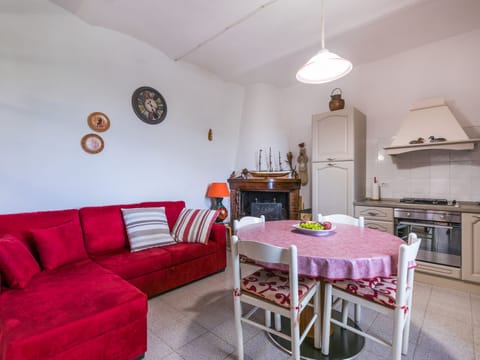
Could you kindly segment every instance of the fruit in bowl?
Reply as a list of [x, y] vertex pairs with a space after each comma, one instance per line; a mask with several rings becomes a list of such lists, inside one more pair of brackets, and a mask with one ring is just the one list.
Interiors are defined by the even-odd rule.
[[330, 230], [332, 227], [332, 223], [328, 221], [326, 221], [322, 223], [324, 227], [324, 230]]
[[305, 229], [318, 231], [319, 230], [329, 230], [332, 228], [332, 224], [331, 223], [327, 221], [323, 222], [307, 221], [308, 222], [301, 222], [299, 225], [300, 228]]

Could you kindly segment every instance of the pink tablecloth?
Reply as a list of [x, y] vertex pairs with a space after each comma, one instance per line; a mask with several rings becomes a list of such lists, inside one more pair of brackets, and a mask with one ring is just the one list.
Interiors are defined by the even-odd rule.
[[281, 247], [288, 247], [293, 244], [297, 246], [298, 256], [298, 270], [300, 274], [316, 278], [337, 279], [369, 279], [381, 276], [389, 276], [396, 273], [399, 247], [404, 242], [396, 236], [373, 229], [363, 228], [351, 225], [336, 224], [336, 230], [327, 236], [312, 236], [297, 232], [293, 227], [299, 221], [291, 220], [281, 220], [246, 226], [238, 231], [239, 239], [260, 241]]

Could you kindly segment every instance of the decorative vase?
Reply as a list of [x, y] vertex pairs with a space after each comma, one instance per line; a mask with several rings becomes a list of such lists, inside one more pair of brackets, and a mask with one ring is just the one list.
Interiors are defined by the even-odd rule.
[[329, 107], [330, 111], [341, 110], [339, 109], [344, 109], [345, 105], [345, 101], [341, 98], [342, 92], [340, 88], [336, 88], [332, 90], [331, 95], [331, 99], [329, 103]]

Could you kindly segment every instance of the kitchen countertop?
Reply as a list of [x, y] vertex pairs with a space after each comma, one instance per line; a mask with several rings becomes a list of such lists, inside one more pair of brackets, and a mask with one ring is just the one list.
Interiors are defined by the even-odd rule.
[[396, 208], [419, 209], [430, 210], [451, 211], [471, 213], [480, 213], [480, 202], [457, 202], [458, 206], [444, 205], [418, 204], [413, 204], [400, 202], [399, 199], [387, 199], [377, 200], [366, 199], [362, 200], [353, 202], [355, 206], [370, 206], [387, 207]]

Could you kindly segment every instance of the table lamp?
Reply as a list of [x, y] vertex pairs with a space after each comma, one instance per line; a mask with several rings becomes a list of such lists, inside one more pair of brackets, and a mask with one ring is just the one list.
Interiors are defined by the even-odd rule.
[[212, 209], [217, 210], [221, 210], [216, 220], [217, 223], [221, 223], [226, 219], [228, 215], [228, 211], [223, 205], [222, 201], [224, 197], [229, 197], [230, 193], [228, 187], [226, 183], [216, 182], [210, 184], [207, 193], [207, 197], [215, 199], [215, 203]]

